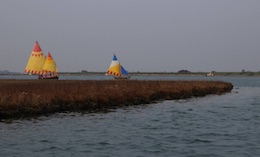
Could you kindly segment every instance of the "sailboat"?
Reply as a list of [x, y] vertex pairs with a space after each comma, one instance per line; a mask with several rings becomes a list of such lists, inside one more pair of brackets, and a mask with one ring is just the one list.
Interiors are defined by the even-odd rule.
[[211, 73], [208, 73], [205, 75], [211, 77], [214, 76], [213, 72], [209, 72]]
[[58, 72], [58, 68], [49, 51], [47, 57], [46, 57], [42, 51], [38, 42], [37, 40], [36, 42], [33, 49], [28, 61], [24, 72], [30, 74], [28, 75], [36, 74], [38, 75], [38, 79], [58, 79], [59, 77]]
[[110, 75], [114, 76], [115, 79], [129, 79], [130, 77], [130, 75], [128, 73], [120, 63], [115, 54], [114, 55], [112, 61], [107, 71], [106, 75]]
[[38, 78], [41, 79], [58, 79], [59, 75], [58, 77], [58, 69], [55, 62], [50, 53], [49, 51], [48, 54], [45, 60], [45, 62], [42, 69], [42, 73], [41, 76], [40, 74]]

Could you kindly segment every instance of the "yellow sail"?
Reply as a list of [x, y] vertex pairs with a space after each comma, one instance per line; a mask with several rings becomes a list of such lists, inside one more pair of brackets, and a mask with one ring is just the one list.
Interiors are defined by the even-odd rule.
[[107, 71], [107, 73], [108, 75], [121, 76], [121, 66], [115, 54], [114, 55], [113, 59]]
[[58, 73], [58, 69], [55, 62], [50, 53], [49, 51], [48, 54], [45, 60], [45, 62], [42, 69], [42, 74], [54, 73]]
[[120, 64], [118, 64], [109, 68], [107, 74], [117, 76], [121, 76], [121, 68]]
[[45, 61], [45, 57], [40, 47], [40, 46], [37, 41], [36, 42], [33, 49], [28, 61], [24, 72], [26, 73], [33, 74], [40, 74], [42, 71], [43, 65]]
[[118, 60], [115, 54], [114, 53], [113, 59], [106, 73], [106, 75], [113, 75], [115, 79], [130, 79], [131, 76], [128, 73], [123, 67]]

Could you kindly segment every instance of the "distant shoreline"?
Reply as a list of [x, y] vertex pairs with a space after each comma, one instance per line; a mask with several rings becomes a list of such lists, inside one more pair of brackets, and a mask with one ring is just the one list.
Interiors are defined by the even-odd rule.
[[[187, 73], [169, 72], [129, 72], [130, 75], [135, 76], [206, 76], [207, 74], [207, 72], [193, 72]], [[243, 76], [247, 76], [254, 77], [252, 76], [260, 77], [260, 72], [213, 72], [214, 76], [238, 76], [236, 77]], [[103, 75], [106, 73], [104, 72], [60, 72], [59, 75]], [[29, 74], [15, 73], [5, 73], [1, 74], [0, 72], [0, 75], [27, 75]], [[210, 75], [209, 77], [211, 77]]]
[[[193, 72], [187, 73], [169, 72], [129, 72], [130, 75], [165, 75], [182, 76], [207, 76], [205, 75], [209, 73], [207, 72]], [[260, 76], [260, 72], [213, 72], [214, 76]], [[89, 75], [93, 74], [98, 75], [103, 75], [106, 73], [104, 72], [60, 72], [60, 74], [67, 75]]]

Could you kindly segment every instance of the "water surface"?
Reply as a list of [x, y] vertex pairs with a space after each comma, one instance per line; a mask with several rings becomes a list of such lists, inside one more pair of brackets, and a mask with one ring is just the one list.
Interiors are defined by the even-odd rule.
[[[135, 79], [166, 80], [218, 80], [230, 82], [234, 84], [234, 88], [232, 92], [224, 95], [211, 95], [201, 98], [195, 98], [183, 100], [171, 101], [165, 101], [153, 104], [143, 105], [118, 109], [107, 113], [93, 113], [89, 114], [79, 113], [59, 113], [48, 117], [44, 116], [37, 118], [14, 120], [8, 120], [0, 122], [0, 156], [15, 156], [20, 157], [37, 156], [41, 157], [46, 156], [101, 156], [105, 157], [116, 156], [125, 156], [129, 157], [138, 156], [170, 156], [175, 156], [224, 157], [237, 156], [235, 157], [260, 156], [260, 77], [162, 77], [136, 76]], [[95, 78], [95, 76], [88, 77], [74, 76], [74, 78], [86, 80]], [[96, 76], [98, 80], [107, 79], [107, 77]], [[68, 77], [62, 79], [71, 79]]]

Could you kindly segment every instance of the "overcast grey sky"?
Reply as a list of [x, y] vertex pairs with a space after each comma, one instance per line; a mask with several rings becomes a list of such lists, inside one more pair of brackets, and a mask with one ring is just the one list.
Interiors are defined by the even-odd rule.
[[195, 72], [202, 71], [239, 71], [243, 69], [253, 71], [260, 71], [260, 0], [0, 0], [0, 70], [23, 72], [36, 40], [38, 41], [45, 55], [50, 51], [58, 66], [60, 71], [106, 71], [115, 52], [120, 61], [128, 71], [154, 71], [159, 72], [163, 71], [174, 72], [185, 69]]

